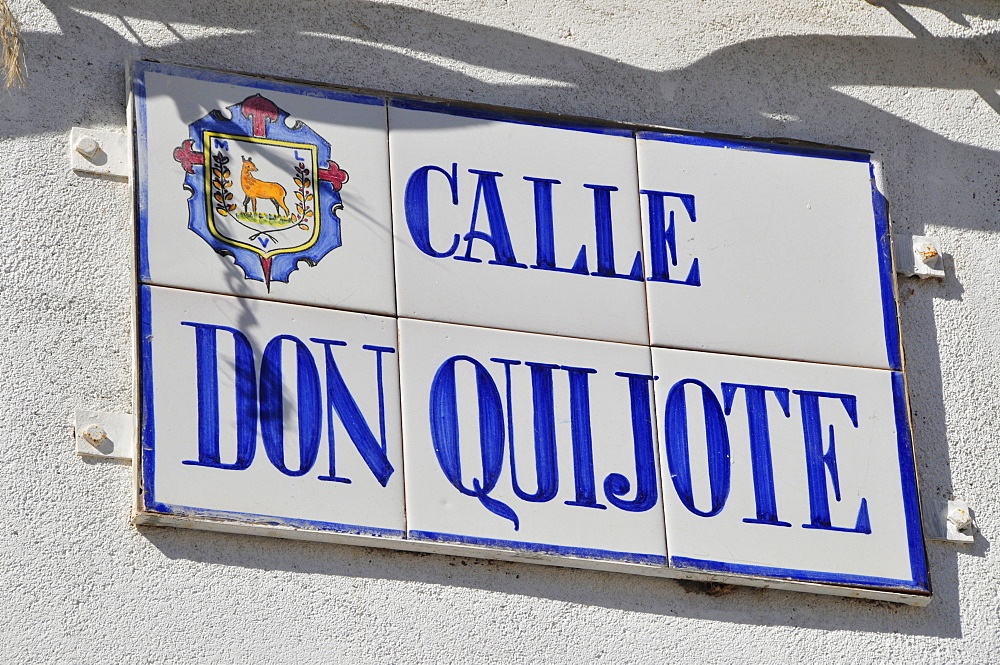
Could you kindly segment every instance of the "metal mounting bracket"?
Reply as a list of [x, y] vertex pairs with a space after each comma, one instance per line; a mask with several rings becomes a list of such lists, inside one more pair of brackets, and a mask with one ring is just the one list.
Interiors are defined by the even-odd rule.
[[129, 175], [129, 143], [125, 133], [73, 127], [70, 133], [70, 160], [72, 169], [77, 172], [128, 180]]
[[895, 259], [896, 272], [905, 276], [915, 276], [922, 279], [931, 278], [943, 279], [945, 275], [944, 261], [935, 238], [924, 236], [913, 236], [906, 234], [899, 234], [894, 237]]
[[962, 543], [972, 543], [975, 539], [973, 534], [974, 524], [971, 511], [966, 501], [961, 499], [948, 500], [941, 498], [936, 498], [925, 509], [925, 528], [928, 540]]
[[75, 410], [74, 415], [75, 446], [78, 456], [132, 460], [135, 442], [135, 431], [136, 423], [135, 416], [129, 414], [83, 410]]

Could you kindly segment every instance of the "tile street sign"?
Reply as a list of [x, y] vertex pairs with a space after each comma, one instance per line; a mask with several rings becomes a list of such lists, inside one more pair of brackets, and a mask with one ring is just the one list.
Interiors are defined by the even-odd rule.
[[138, 521], [670, 576], [709, 579], [924, 603], [929, 595], [901, 358], [885, 210], [867, 153], [692, 136], [369, 95], [147, 62], [132, 63], [138, 211], [138, 311], [141, 425]]

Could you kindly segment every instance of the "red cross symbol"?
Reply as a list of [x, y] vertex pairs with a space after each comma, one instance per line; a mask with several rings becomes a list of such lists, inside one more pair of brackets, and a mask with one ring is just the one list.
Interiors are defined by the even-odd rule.
[[252, 121], [252, 131], [254, 136], [260, 138], [266, 137], [266, 123], [277, 121], [279, 116], [277, 107], [269, 100], [259, 95], [254, 95], [244, 100], [241, 105], [241, 114]]
[[347, 172], [340, 169], [336, 162], [328, 160], [328, 168], [319, 168], [317, 175], [320, 180], [324, 180], [330, 182], [333, 187], [334, 191], [339, 191], [344, 183], [348, 181], [349, 176]]
[[173, 158], [182, 165], [185, 171], [190, 174], [194, 174], [194, 165], [204, 166], [204, 154], [200, 152], [196, 152], [192, 150], [193, 144], [193, 139], [187, 139], [180, 146], [173, 151]]

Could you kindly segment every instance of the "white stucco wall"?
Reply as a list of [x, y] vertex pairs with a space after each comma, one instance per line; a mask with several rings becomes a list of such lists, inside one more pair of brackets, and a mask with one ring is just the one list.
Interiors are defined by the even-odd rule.
[[[1000, 510], [1000, 391], [1000, 283], [996, 261], [1000, 211], [1000, 4], [986, 0], [914, 0], [912, 5], [843, 0], [449, 0], [248, 2], [169, 0], [10, 0], [23, 24], [29, 87], [0, 95], [0, 202], [4, 277], [0, 282], [2, 408], [0, 424], [0, 653], [4, 662], [113, 663], [526, 662], [705, 663], [983, 663], [1000, 661], [999, 566], [991, 550]], [[883, 157], [895, 230], [937, 236], [948, 255], [945, 282], [900, 281], [901, 310], [923, 496], [967, 498], [977, 515], [979, 530], [973, 545], [928, 544], [935, 598], [926, 608], [745, 588], [714, 596], [669, 580], [277, 540], [130, 526], [131, 467], [83, 460], [74, 455], [68, 414], [75, 408], [132, 411], [130, 216], [128, 185], [71, 174], [67, 154], [71, 126], [121, 129], [125, 123], [124, 67], [128, 56], [624, 121], [757, 136], [781, 136], [878, 150]]]

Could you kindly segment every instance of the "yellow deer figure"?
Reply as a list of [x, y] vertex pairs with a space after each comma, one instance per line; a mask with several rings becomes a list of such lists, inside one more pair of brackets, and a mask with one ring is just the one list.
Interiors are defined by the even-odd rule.
[[257, 213], [257, 199], [268, 199], [275, 205], [277, 212], [283, 212], [286, 217], [290, 214], [284, 202], [286, 194], [285, 190], [279, 183], [258, 180], [251, 173], [258, 171], [251, 158], [243, 156], [241, 179], [241, 186], [246, 197], [243, 203], [244, 211], [246, 211], [248, 203], [252, 205], [253, 212]]

